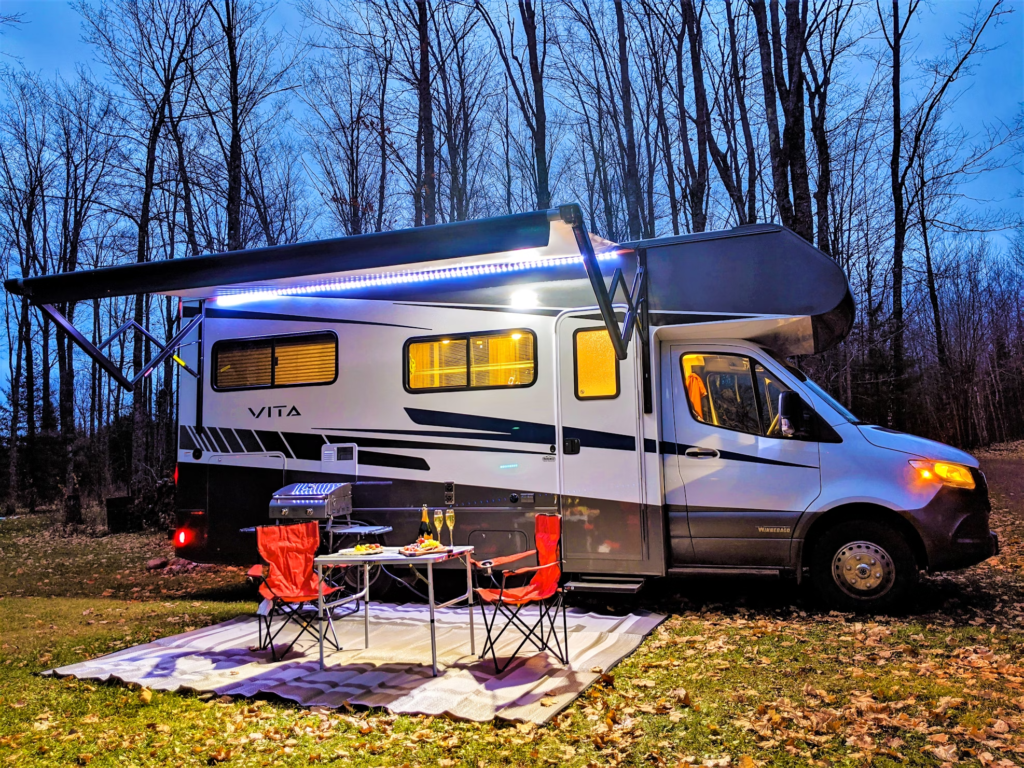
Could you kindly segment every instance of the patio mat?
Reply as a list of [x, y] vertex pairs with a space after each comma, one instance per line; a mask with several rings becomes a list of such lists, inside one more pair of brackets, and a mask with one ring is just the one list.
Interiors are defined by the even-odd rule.
[[[327, 648], [324, 671], [319, 670], [317, 644], [304, 637], [283, 661], [271, 662], [269, 651], [250, 651], [257, 642], [257, 620], [246, 616], [48, 671], [43, 674], [102, 680], [112, 678], [170, 692], [183, 689], [227, 695], [248, 696], [271, 694], [308, 706], [341, 707], [344, 703], [385, 708], [396, 713], [445, 714], [458, 719], [485, 721], [496, 719], [544, 723], [564, 708], [604, 672], [631, 653], [666, 617], [642, 611], [624, 616], [610, 616], [567, 610], [570, 662], [567, 669], [546, 653], [532, 653], [529, 645], [501, 675], [495, 675], [492, 661], [470, 656], [468, 614], [464, 608], [437, 611], [438, 678], [431, 677], [428, 608], [424, 605], [372, 604], [369, 648], [364, 648], [362, 612], [334, 621], [342, 652]], [[522, 638], [509, 630], [498, 643], [498, 658], [511, 653]], [[484, 634], [478, 610], [475, 615], [477, 651], [481, 650]]]

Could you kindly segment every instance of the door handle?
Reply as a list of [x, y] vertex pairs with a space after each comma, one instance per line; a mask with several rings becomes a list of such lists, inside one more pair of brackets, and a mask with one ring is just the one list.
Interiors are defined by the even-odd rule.
[[684, 453], [686, 457], [699, 459], [718, 458], [720, 453], [717, 450], [698, 447], [692, 447], [687, 449]]
[[580, 439], [576, 438], [563, 438], [563, 454], [568, 455], [580, 454]]

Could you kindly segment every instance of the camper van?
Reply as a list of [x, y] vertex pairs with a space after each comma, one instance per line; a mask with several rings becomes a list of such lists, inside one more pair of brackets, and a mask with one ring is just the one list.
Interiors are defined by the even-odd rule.
[[[267, 524], [271, 495], [287, 483], [352, 482], [352, 518], [387, 546], [415, 540], [423, 507], [455, 509], [454, 544], [475, 546], [477, 560], [532, 548], [535, 513], [562, 514], [564, 568], [572, 591], [636, 592], [647, 579], [695, 574], [760, 574], [810, 579], [828, 604], [844, 609], [883, 609], [907, 599], [921, 573], [970, 567], [997, 552], [985, 479], [973, 457], [952, 447], [861, 421], [789, 361], [840, 343], [853, 323], [853, 304], [846, 276], [834, 261], [788, 230], [771, 224], [616, 244], [590, 236], [578, 205], [512, 216], [7, 282], [8, 290], [27, 296], [129, 389], [168, 357], [179, 365], [178, 552], [192, 561], [250, 563], [256, 558], [254, 526]], [[132, 381], [54, 309], [62, 301], [144, 292], [180, 297], [180, 330]]]

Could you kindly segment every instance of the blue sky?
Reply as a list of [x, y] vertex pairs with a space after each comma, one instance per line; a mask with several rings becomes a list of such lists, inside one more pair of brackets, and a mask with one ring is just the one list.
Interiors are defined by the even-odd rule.
[[[1009, 6], [1013, 11], [1002, 26], [987, 36], [988, 44], [997, 48], [981, 60], [967, 86], [962, 89], [949, 117], [950, 121], [960, 123], [969, 134], [977, 135], [987, 126], [1001, 121], [1010, 122], [1024, 107], [1024, 0], [1010, 0]], [[7, 31], [0, 39], [0, 52], [12, 57], [27, 69], [51, 76], [58, 71], [70, 76], [80, 62], [98, 71], [90, 46], [82, 42], [79, 16], [65, 0], [0, 0], [3, 13], [22, 13], [26, 23]], [[918, 56], [925, 58], [940, 54], [948, 36], [954, 33], [963, 15], [975, 7], [975, 0], [932, 0], [913, 27]], [[988, 174], [964, 188], [964, 193], [978, 200], [979, 207], [995, 206], [1024, 214], [1024, 184], [1019, 166]], [[302, 18], [292, 4], [284, 0], [275, 11], [271, 21], [286, 33], [299, 34]]]

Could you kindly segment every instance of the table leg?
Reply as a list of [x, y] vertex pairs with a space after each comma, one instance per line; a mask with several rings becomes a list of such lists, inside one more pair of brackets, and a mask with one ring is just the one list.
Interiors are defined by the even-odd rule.
[[324, 612], [323, 577], [323, 566], [318, 564], [317, 569], [318, 579], [317, 583], [318, 595], [318, 617], [319, 639], [319, 667], [322, 672], [324, 668]]
[[432, 652], [432, 666], [433, 676], [436, 677], [438, 673], [437, 668], [436, 648], [435, 617], [434, 582], [433, 575], [432, 562], [428, 561], [427, 565], [428, 571], [428, 596], [430, 619], [430, 628]]
[[468, 553], [465, 558], [467, 575], [467, 589], [468, 599], [469, 621], [471, 641], [471, 654], [475, 655], [474, 607], [473, 598], [474, 597], [472, 579], [471, 559]]
[[369, 564], [367, 561], [364, 565], [364, 638], [365, 647], [369, 648]]

